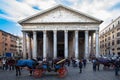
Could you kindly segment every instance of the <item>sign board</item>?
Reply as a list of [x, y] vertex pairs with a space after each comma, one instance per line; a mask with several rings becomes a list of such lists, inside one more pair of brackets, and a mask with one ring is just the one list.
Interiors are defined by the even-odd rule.
[[14, 55], [11, 53], [5, 53], [5, 57], [12, 57]]

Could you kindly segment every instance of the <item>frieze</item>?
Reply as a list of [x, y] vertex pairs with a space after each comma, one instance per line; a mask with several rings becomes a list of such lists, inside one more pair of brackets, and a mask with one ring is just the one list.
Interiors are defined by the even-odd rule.
[[41, 30], [39, 31], [44, 30], [99, 30], [99, 29], [98, 25], [94, 25], [88, 24], [89, 25], [83, 24], [85, 25], [80, 24], [82, 25], [76, 24], [66, 24], [68, 25], [64, 24], [56, 24], [48, 25], [50, 24], [46, 24], [42, 25], [27, 25], [22, 28], [24, 30]]

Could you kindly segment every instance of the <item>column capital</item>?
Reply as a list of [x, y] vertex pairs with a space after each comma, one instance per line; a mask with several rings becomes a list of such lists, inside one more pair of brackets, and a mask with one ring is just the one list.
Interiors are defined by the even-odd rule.
[[67, 31], [69, 30], [64, 30], [65, 33], [69, 32]]
[[94, 31], [97, 33], [95, 34], [99, 34], [99, 30]]
[[36, 34], [36, 31], [33, 31], [33, 34]]
[[57, 33], [57, 30], [53, 30], [54, 33]]
[[45, 30], [43, 32], [45, 35], [47, 31]]
[[85, 33], [88, 33], [88, 30], [85, 30]]
[[75, 30], [75, 33], [79, 31], [77, 30]]

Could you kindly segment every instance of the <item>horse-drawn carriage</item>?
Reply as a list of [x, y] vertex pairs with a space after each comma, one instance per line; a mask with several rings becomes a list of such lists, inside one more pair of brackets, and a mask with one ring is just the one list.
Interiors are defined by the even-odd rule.
[[[17, 71], [19, 67], [26, 67], [30, 68], [28, 69], [30, 72], [31, 74], [33, 71], [33, 76], [36, 78], [40, 78], [45, 72], [49, 72], [53, 71], [59, 74], [57, 75], [61, 78], [66, 76], [67, 74], [67, 68], [65, 67], [65, 63], [66, 59], [56, 59], [52, 61], [52, 66], [50, 66], [48, 61], [44, 61], [41, 63], [39, 63], [39, 64], [32, 60], [31, 61], [29, 60], [30, 61], [26, 60], [27, 62], [26, 63], [24, 62], [22, 63], [21, 61], [21, 65], [19, 60], [17, 66], [16, 64], [17, 69], [16, 69]], [[25, 65], [22, 65], [23, 64]], [[20, 73], [21, 75], [21, 72]]]
[[49, 62], [45, 61], [44, 60], [41, 64], [40, 63], [34, 71], [33, 76], [36, 77], [41, 77], [43, 73], [47, 72], [45, 71], [51, 72], [52, 71], [57, 72], [59, 77], [65, 77], [67, 73], [67, 70], [64, 64], [65, 64], [65, 60], [67, 59], [63, 59], [59, 60], [53, 60], [52, 66], [49, 65]]

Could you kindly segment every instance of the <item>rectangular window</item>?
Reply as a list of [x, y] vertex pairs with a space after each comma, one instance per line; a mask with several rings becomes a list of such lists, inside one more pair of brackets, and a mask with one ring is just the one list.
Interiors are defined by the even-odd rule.
[[119, 32], [120, 28], [117, 28], [117, 32], [118, 30]]
[[110, 40], [110, 37], [108, 37], [108, 40]]
[[117, 40], [117, 44], [120, 44], [120, 40]]
[[5, 43], [5, 47], [6, 46], [9, 44]]
[[114, 47], [112, 50], [114, 51]]
[[118, 47], [117, 50], [120, 50], [120, 47]]
[[118, 38], [120, 36], [120, 32], [118, 32], [117, 35]]
[[114, 40], [114, 35], [112, 37]]
[[114, 29], [114, 25], [113, 23], [113, 27]]
[[112, 41], [112, 45], [114, 45], [114, 41]]
[[110, 46], [110, 42], [109, 41], [108, 46]]

